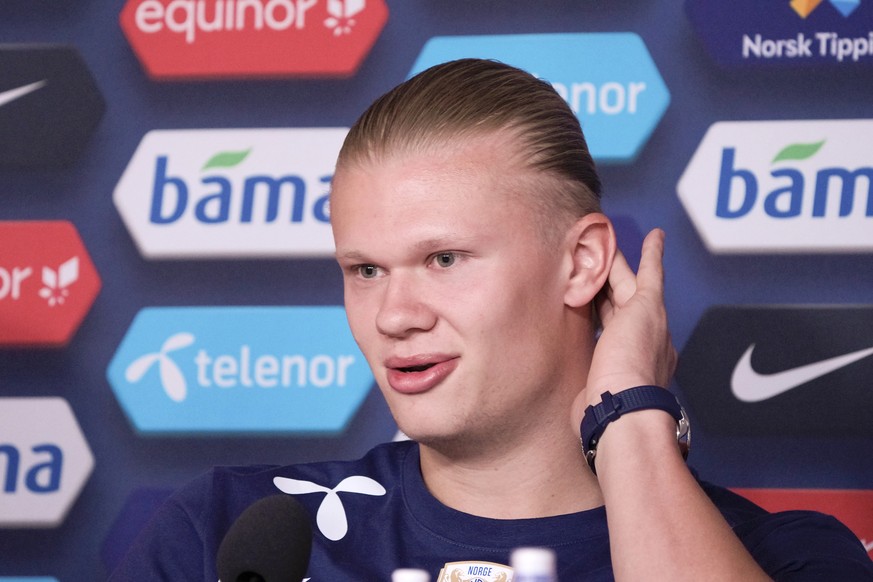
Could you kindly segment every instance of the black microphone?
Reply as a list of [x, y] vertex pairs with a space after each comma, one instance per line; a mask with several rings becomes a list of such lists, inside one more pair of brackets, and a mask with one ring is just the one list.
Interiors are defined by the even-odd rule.
[[274, 495], [260, 499], [247, 508], [231, 526], [221, 543], [217, 555], [216, 565], [221, 582], [301, 582], [307, 571], [311, 554], [312, 534], [308, 514], [298, 501], [289, 495]]

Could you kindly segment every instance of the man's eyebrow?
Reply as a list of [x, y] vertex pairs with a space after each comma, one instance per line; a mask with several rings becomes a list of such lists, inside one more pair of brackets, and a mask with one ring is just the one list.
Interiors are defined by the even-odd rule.
[[340, 253], [340, 252], [335, 253], [336, 259], [339, 260], [351, 261], [360, 262], [368, 262], [367, 257], [362, 253], [358, 251], [351, 250], [344, 252]]
[[475, 237], [456, 235], [451, 235], [439, 236], [425, 239], [415, 243], [414, 247], [420, 251], [449, 250], [456, 250], [460, 247], [464, 247], [473, 241]]
[[[421, 240], [413, 244], [412, 247], [416, 252], [432, 252], [440, 250], [459, 250], [459, 247], [464, 247], [474, 240], [474, 236], [446, 235], [442, 235]], [[334, 254], [338, 261], [348, 261], [364, 263], [374, 262], [370, 257], [363, 252], [356, 250], [338, 251]]]

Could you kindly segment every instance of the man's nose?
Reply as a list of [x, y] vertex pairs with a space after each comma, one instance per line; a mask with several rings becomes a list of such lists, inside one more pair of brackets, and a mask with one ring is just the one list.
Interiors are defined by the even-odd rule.
[[430, 330], [436, 324], [436, 317], [433, 310], [426, 300], [422, 283], [418, 281], [414, 274], [400, 273], [395, 272], [390, 275], [376, 319], [376, 324], [379, 332], [390, 337], [402, 338], [417, 332]]

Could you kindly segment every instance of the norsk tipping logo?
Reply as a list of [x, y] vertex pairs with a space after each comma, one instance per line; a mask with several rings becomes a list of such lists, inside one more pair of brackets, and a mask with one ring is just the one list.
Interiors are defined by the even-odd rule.
[[713, 58], [721, 64], [731, 66], [803, 67], [820, 65], [842, 67], [868, 66], [873, 64], [873, 3], [859, 0], [783, 0], [768, 2], [757, 0], [686, 0], [686, 11], [692, 26]]
[[[790, 0], [790, 6], [801, 18], [805, 18], [823, 3], [823, 0]], [[845, 17], [849, 17], [859, 6], [862, 0], [829, 0], [829, 4]]]

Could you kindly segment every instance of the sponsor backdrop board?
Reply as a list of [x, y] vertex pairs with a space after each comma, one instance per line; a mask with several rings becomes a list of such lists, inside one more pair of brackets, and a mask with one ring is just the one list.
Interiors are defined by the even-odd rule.
[[[873, 2], [845, 0], [530, 2], [355, 0], [265, 0], [218, 12], [216, 1], [122, 0], [70, 2], [7, 0], [0, 7], [0, 248], [0, 417], [15, 419], [0, 426], [0, 506], [37, 510], [0, 516], [0, 580], [101, 580], [166, 493], [215, 464], [283, 463], [355, 456], [394, 436], [396, 427], [348, 339], [320, 343], [342, 318], [341, 274], [331, 260], [327, 198], [334, 156], [345, 130], [374, 98], [430, 61], [465, 54], [502, 57], [550, 80], [578, 112], [602, 168], [607, 212], [619, 218], [622, 247], [635, 259], [641, 234], [658, 225], [667, 231], [666, 292], [672, 331], [683, 358], [674, 389], [687, 404], [696, 428], [691, 462], [703, 478], [752, 493], [763, 504], [834, 508], [869, 545], [873, 540], [870, 514], [852, 510], [873, 489], [870, 378], [873, 298], [873, 133]], [[298, 408], [329, 401], [333, 416], [293, 415], [283, 424], [253, 416], [260, 407], [282, 407], [289, 396]], [[196, 402], [206, 404], [200, 417], [173, 416]], [[832, 503], [846, 490], [852, 503]]]

